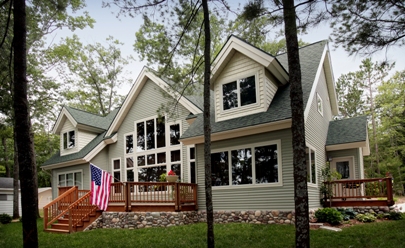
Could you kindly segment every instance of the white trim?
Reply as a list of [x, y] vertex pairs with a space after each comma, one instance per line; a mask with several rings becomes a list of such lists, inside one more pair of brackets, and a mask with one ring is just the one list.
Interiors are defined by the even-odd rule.
[[[283, 186], [282, 169], [283, 169], [282, 162], [281, 139], [276, 139], [278, 140], [273, 140], [269, 141], [252, 143], [241, 145], [236, 146], [232, 146], [224, 148], [212, 149], [210, 154], [221, 152], [228, 152], [228, 157], [229, 157], [228, 161], [229, 177], [229, 185], [221, 186], [213, 186], [212, 188], [213, 190], [218, 188], [222, 189], [237, 188], [241, 188], [245, 187], [249, 188], [253, 186], [254, 187], [277, 186]], [[255, 147], [266, 146], [270, 145], [277, 145], [277, 150], [278, 182], [258, 184], [256, 184], [256, 180], [255, 155], [255, 150], [254, 152]], [[252, 184], [232, 185], [232, 162], [230, 158], [230, 153], [232, 150], [245, 149], [249, 149], [250, 147], [252, 154]]]
[[63, 107], [55, 124], [52, 130], [53, 135], [54, 134], [57, 134], [61, 132], [61, 129], [65, 121], [65, 117], [66, 118], [71, 122], [74, 127], [76, 127], [78, 123], [75, 120], [69, 112], [65, 107]]
[[[315, 148], [311, 145], [307, 143], [306, 146], [307, 147], [314, 152], [315, 166], [315, 184], [311, 182], [313, 181], [311, 180], [308, 182], [307, 180], [307, 185], [310, 187], [318, 188], [318, 165], [317, 152]], [[312, 178], [312, 176], [311, 172], [312, 172], [311, 164], [309, 164], [310, 171], [307, 171]]]
[[[191, 171], [191, 163], [194, 162], [195, 164], [195, 176], [194, 174], [195, 179], [195, 183], [198, 184], [197, 170], [196, 157], [196, 147], [193, 145], [189, 145], [191, 146], [186, 146], [187, 159], [186, 161], [188, 169], [189, 177], [187, 182], [190, 183], [191, 183], [192, 172]], [[190, 156], [190, 151], [193, 147], [194, 149], [194, 159], [191, 159]]]
[[336, 162], [341, 162], [348, 161], [349, 163], [349, 169], [350, 177], [347, 179], [357, 179], [356, 176], [356, 171], [354, 163], [354, 156], [346, 156], [344, 157], [333, 157], [332, 161], [331, 162], [331, 169], [333, 169], [336, 171], [337, 171], [336, 164]]
[[318, 92], [316, 94], [316, 104], [318, 113], [322, 116], [325, 114], [323, 114], [324, 112], [324, 106], [322, 97], [320, 96]]
[[[145, 67], [144, 67], [138, 76], [133, 86], [127, 96], [123, 104], [113, 121], [108, 130], [106, 136], [110, 135], [114, 132], [118, 130], [126, 116], [129, 111], [133, 105], [133, 104], [140, 93], [142, 88], [149, 79], [161, 88], [166, 91], [166, 88], [169, 87], [167, 83], [152, 73]], [[180, 97], [179, 93], [174, 93], [180, 104], [181, 104], [188, 110], [194, 114], [202, 113], [202, 110], [196, 106], [185, 97]]]
[[[57, 187], [68, 187], [66, 186], [60, 186], [59, 183], [59, 175], [60, 175], [64, 174], [65, 176], [65, 181], [67, 184], [67, 180], [66, 175], [69, 174], [73, 173], [73, 177], [74, 175], [74, 173], [80, 172], [81, 174], [81, 180], [80, 184], [81, 184], [79, 188], [79, 189], [83, 189], [83, 175], [84, 177], [83, 169], [78, 169], [80, 170], [74, 170], [61, 172], [57, 173], [57, 179], [56, 177], [57, 183]], [[75, 180], [74, 178], [73, 185], [74, 186], [78, 186], [76, 185], [75, 184]], [[91, 174], [90, 172], [89, 174]]]
[[363, 150], [362, 148], [357, 149], [359, 150], [359, 175], [360, 179], [364, 179], [365, 178], [364, 173], [364, 165]]
[[[134, 143], [135, 137], [135, 130], [134, 132], [130, 132], [123, 134], [124, 148], [123, 154], [124, 153], [126, 155], [132, 155], [135, 151], [135, 141]], [[128, 153], [126, 151], [127, 144], [126, 139], [127, 136], [129, 136], [132, 135], [133, 143], [132, 152]]]
[[[116, 157], [118, 158], [111, 158], [111, 173], [113, 177], [113, 183], [115, 180], [114, 173], [117, 172], [121, 173], [120, 174], [120, 181], [122, 181], [122, 176], [121, 178], [122, 173], [121, 169], [122, 169], [121, 157]], [[118, 160], [119, 162], [120, 168], [118, 169], [114, 169], [114, 161], [115, 161]]]
[[363, 148], [367, 147], [367, 141], [361, 141], [357, 142], [347, 143], [344, 144], [328, 145], [324, 148], [326, 148], [326, 151], [332, 151], [348, 149], [359, 148], [359, 147]]
[[[231, 138], [241, 137], [246, 136], [279, 130], [291, 128], [291, 119], [286, 119], [288, 120], [283, 120], [274, 122], [266, 123], [258, 125], [240, 128], [211, 134], [211, 140], [212, 142], [221, 140], [225, 140]], [[185, 145], [190, 145], [204, 143], [204, 135], [199, 136], [182, 139], [181, 138], [181, 142]]]
[[97, 154], [109, 144], [111, 144], [111, 142], [115, 143], [117, 140], [117, 134], [118, 136], [117, 132], [114, 136], [109, 139], [104, 140], [101, 142], [94, 148], [83, 158], [86, 162], [90, 162]]

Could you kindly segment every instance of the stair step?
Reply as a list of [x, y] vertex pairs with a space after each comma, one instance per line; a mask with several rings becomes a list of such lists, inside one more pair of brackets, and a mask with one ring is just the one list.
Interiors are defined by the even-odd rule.
[[49, 228], [44, 230], [46, 232], [60, 233], [63, 234], [69, 234], [69, 230], [56, 229], [52, 228]]
[[69, 224], [65, 224], [55, 223], [50, 225], [52, 226], [52, 229], [66, 230], [69, 230]]

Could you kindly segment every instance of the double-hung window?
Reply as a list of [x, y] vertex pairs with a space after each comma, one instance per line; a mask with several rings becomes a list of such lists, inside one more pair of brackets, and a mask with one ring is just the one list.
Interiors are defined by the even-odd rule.
[[223, 84], [222, 87], [222, 92], [223, 110], [227, 110], [241, 107], [256, 103], [257, 102], [256, 95], [256, 87], [257, 87], [255, 77], [254, 75], [248, 77], [239, 79], [235, 81]]
[[237, 185], [257, 185], [264, 184], [279, 183], [281, 178], [280, 143], [281, 142], [277, 141], [276, 142], [256, 144], [212, 153], [211, 156], [212, 184], [214, 186]]
[[307, 176], [307, 182], [311, 184], [316, 184], [316, 164], [315, 153], [314, 149], [310, 148], [311, 147], [306, 147], [306, 154]]
[[75, 147], [75, 132], [76, 131], [73, 130], [63, 133], [63, 149], [70, 149]]

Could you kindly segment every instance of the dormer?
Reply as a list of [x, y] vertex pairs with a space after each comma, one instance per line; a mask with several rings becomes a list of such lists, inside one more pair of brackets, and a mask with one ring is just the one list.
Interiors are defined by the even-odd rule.
[[60, 136], [60, 155], [62, 156], [78, 152], [96, 137], [107, 129], [110, 123], [109, 116], [105, 117], [100, 116], [76, 109], [70, 107], [64, 106], [56, 122], [52, 132]]
[[231, 36], [214, 61], [214, 65], [212, 71], [211, 86], [214, 92], [215, 118], [217, 122], [267, 111], [279, 86], [287, 83], [288, 78], [288, 74], [280, 64], [275, 57], [253, 46], [234, 36]]

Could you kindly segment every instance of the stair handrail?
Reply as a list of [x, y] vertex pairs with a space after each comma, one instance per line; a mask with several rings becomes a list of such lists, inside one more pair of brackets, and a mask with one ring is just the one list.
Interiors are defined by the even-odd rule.
[[50, 224], [54, 222], [61, 216], [62, 216], [62, 213], [60, 213], [50, 221], [48, 221], [49, 216], [48, 215], [48, 209], [52, 206], [60, 202], [66, 197], [74, 193], [78, 194], [76, 193], [78, 192], [78, 188], [77, 186], [73, 186], [73, 187], [65, 192], [49, 203], [43, 207], [44, 213], [44, 229], [48, 229], [47, 228]]
[[[91, 208], [86, 212], [78, 218], [72, 218], [72, 217], [72, 214], [70, 214], [72, 212], [69, 212], [69, 219], [70, 218], [73, 220], [68, 222], [73, 224], [72, 225], [69, 229], [70, 230], [77, 227], [78, 223], [82, 221], [89, 216], [92, 212], [98, 208], [98, 206], [89, 203], [87, 206], [91, 206]], [[71, 210], [75, 208], [80, 204], [91, 197], [91, 192], [88, 192], [79, 199], [70, 205], [68, 209], [65, 211], [71, 211]]]

